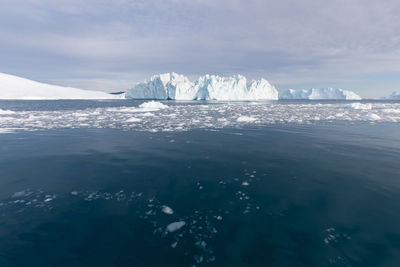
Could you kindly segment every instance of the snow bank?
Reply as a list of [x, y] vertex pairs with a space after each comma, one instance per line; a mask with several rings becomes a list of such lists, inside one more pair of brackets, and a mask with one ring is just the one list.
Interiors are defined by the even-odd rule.
[[131, 89], [126, 92], [126, 98], [141, 99], [163, 99], [186, 100], [231, 100], [235, 101], [246, 100], [278, 100], [278, 92], [269, 82], [263, 79], [248, 84], [246, 77], [239, 75], [231, 77], [222, 77], [215, 75], [205, 75], [193, 83], [185, 76], [174, 73], [155, 75], [148, 81], [143, 82], [136, 85]]
[[322, 88], [318, 89], [312, 88], [314, 89], [303, 89], [297, 90], [293, 89], [289, 89], [283, 92], [279, 95], [279, 99], [300, 99], [321, 100], [325, 99], [350, 100], [359, 100], [362, 98], [353, 92], [348, 90], [344, 90], [339, 88]]
[[120, 99], [121, 96], [112, 95], [104, 92], [92, 91], [77, 89], [75, 88], [58, 86], [41, 83], [26, 79], [11, 75], [0, 73], [0, 99], [16, 99], [35, 100], [48, 99], [52, 100], [57, 99]]

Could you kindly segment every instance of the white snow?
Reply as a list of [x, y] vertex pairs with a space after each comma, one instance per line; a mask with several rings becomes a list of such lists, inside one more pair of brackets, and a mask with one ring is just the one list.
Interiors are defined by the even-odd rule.
[[234, 101], [249, 100], [278, 100], [278, 92], [269, 82], [264, 79], [251, 82], [248, 86], [246, 77], [239, 75], [231, 77], [222, 77], [215, 75], [206, 75], [201, 77], [193, 83], [185, 76], [174, 73], [166, 73], [151, 77], [150, 80], [138, 84], [126, 92], [126, 98], [141, 99], [159, 99], [190, 100], [230, 100]]
[[351, 100], [359, 100], [362, 98], [353, 92], [348, 90], [344, 90], [339, 88], [321, 88], [317, 89], [313, 88], [314, 89], [301, 89], [297, 90], [293, 89], [289, 89], [279, 94], [279, 99], [301, 99], [320, 100], [324, 99]]
[[58, 99], [120, 99], [124, 96], [112, 95], [104, 92], [83, 90], [69, 87], [65, 87], [46, 84], [7, 74], [0, 73], [0, 99], [12, 99], [35, 100], [49, 99], [53, 100]]
[[186, 225], [186, 222], [184, 221], [177, 221], [179, 222], [174, 222], [169, 224], [166, 228], [167, 231], [169, 232], [173, 232], [177, 231], [182, 228], [182, 227]]

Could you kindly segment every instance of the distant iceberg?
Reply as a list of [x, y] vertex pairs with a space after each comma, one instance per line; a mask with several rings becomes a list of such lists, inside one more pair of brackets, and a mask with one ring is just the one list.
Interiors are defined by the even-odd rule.
[[279, 94], [279, 99], [299, 99], [320, 100], [328, 99], [337, 100], [358, 100], [363, 99], [358, 95], [352, 91], [335, 88], [324, 88], [316, 89], [303, 89], [297, 90], [293, 89], [289, 89]]
[[397, 91], [393, 92], [391, 95], [384, 97], [380, 98], [382, 99], [395, 100], [400, 100], [400, 92], [395, 92]]
[[150, 80], [137, 84], [125, 94], [126, 98], [139, 99], [157, 99], [164, 100], [168, 99], [177, 100], [224, 100], [228, 101], [257, 100], [278, 100], [278, 92], [275, 87], [270, 84], [267, 80], [263, 79], [247, 83], [246, 77], [239, 75], [231, 77], [222, 77], [215, 75], [206, 75], [193, 82], [183, 75], [172, 73], [151, 76]]
[[124, 97], [121, 95], [112, 95], [104, 92], [83, 90], [69, 87], [56, 86], [37, 82], [27, 79], [7, 74], [0, 73], [0, 99], [13, 99], [36, 100], [40, 100], [47, 99], [51, 100], [58, 99], [120, 99]]

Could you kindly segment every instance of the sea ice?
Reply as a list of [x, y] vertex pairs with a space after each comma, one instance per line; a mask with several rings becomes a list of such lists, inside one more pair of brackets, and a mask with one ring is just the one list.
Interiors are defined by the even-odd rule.
[[[275, 102], [265, 103], [261, 105], [253, 105], [249, 102], [243, 102], [227, 103], [223, 102], [204, 105], [185, 103], [175, 103], [167, 106], [159, 102], [145, 102], [144, 106], [153, 106], [151, 113], [145, 108], [134, 106], [88, 108], [80, 110], [24, 110], [5, 115], [0, 115], [0, 133], [72, 128], [107, 128], [153, 132], [187, 131], [193, 129], [211, 129], [216, 130], [227, 127], [242, 127], [249, 124], [266, 125], [288, 123], [302, 124], [330, 122], [335, 121], [359, 121], [372, 120], [376, 122], [385, 122], [396, 123], [400, 122], [400, 102], [390, 101], [380, 103], [376, 101], [371, 103], [307, 103]], [[235, 133], [241, 135], [244, 133]]]
[[142, 120], [138, 118], [133, 117], [128, 119], [124, 122], [133, 122], [133, 123], [137, 122], [141, 122]]
[[0, 115], [6, 115], [15, 114], [15, 112], [10, 110], [6, 110], [0, 109]]
[[381, 118], [379, 115], [375, 114], [367, 114], [365, 115], [364, 116], [363, 114], [362, 119], [376, 121], [376, 120], [380, 120]]
[[364, 110], [368, 110], [372, 109], [372, 105], [369, 103], [365, 104], [359, 103], [352, 103], [350, 104], [345, 106], [346, 108], [353, 109]]
[[252, 122], [257, 120], [256, 118], [247, 116], [241, 116], [237, 118], [237, 121], [240, 122]]
[[168, 108], [168, 106], [161, 103], [162, 102], [152, 101], [148, 101], [150, 102], [145, 102], [139, 105], [140, 108], [148, 110], [155, 110], [164, 109]]

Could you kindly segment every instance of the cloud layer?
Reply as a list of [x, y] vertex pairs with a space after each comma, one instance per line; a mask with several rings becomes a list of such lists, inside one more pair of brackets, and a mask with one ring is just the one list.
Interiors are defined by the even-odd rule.
[[[207, 73], [227, 75], [240, 73], [253, 78], [266, 77], [279, 87], [343, 86], [371, 96], [385, 94], [400, 84], [400, 78], [392, 78], [400, 73], [400, 3], [396, 0], [379, 1], [355, 0], [311, 1], [279, 0], [139, 0], [135, 1], [123, 0], [106, 1], [102, 0], [0, 0], [1, 5], [0, 14], [0, 71], [46, 81], [84, 87], [89, 89], [110, 90], [124, 89], [154, 73], [174, 71], [195, 77]], [[388, 74], [392, 79], [385, 79]]]

